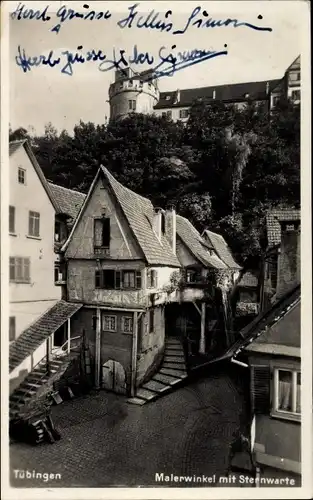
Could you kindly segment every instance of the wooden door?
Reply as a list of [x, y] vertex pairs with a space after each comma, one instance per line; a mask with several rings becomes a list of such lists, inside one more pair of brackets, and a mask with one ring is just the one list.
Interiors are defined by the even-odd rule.
[[117, 393], [122, 394], [126, 394], [126, 380], [125, 371], [123, 367], [119, 362], [113, 360], [109, 360], [102, 365], [102, 388]]

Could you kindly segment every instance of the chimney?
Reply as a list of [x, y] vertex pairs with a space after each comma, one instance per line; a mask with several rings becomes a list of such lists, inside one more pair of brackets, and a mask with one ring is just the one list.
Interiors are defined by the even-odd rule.
[[161, 240], [162, 232], [162, 219], [164, 218], [164, 214], [162, 209], [158, 207], [157, 206], [154, 210], [153, 224], [153, 228], [159, 240]]
[[176, 256], [176, 212], [174, 208], [173, 207], [170, 209], [165, 211], [165, 233], [166, 237], [169, 242], [172, 249], [172, 251]]
[[281, 225], [281, 246], [278, 264], [277, 291], [277, 298], [281, 297], [297, 285], [300, 284], [301, 276], [300, 249], [300, 219], [294, 220], [286, 220], [284, 219], [279, 221]]
[[180, 89], [177, 89], [176, 94], [176, 103], [179, 103], [180, 101]]
[[213, 99], [216, 99], [216, 91], [214, 88], [213, 93]]

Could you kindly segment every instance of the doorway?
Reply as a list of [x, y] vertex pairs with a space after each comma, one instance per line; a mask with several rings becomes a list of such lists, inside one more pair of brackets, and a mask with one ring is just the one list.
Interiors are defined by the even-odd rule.
[[125, 371], [123, 367], [119, 362], [113, 360], [109, 360], [102, 365], [102, 379], [101, 384], [102, 388], [119, 394], [126, 394], [126, 378]]

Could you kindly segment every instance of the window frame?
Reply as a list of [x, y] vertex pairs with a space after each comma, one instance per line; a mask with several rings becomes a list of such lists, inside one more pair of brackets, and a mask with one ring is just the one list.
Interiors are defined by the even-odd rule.
[[[101, 328], [102, 332], [117, 332], [117, 316], [115, 315], [109, 314], [105, 314], [105, 312], [102, 313], [101, 322]], [[104, 318], [114, 318], [115, 324], [115, 329], [108, 329], [104, 328], [104, 324], [105, 322]]]
[[[18, 167], [18, 183], [24, 185], [26, 185], [26, 169], [21, 168], [23, 167]], [[21, 179], [22, 177], [23, 181], [21, 183]], [[24, 175], [20, 176], [20, 173]]]
[[[133, 316], [122, 316], [121, 321], [121, 329], [122, 333], [131, 334], [133, 333], [133, 329], [134, 325]], [[125, 320], [130, 320], [131, 322], [131, 329], [129, 330], [125, 330]]]
[[189, 114], [189, 110], [187, 109], [181, 109], [179, 112], [179, 117], [180, 119], [184, 119], [188, 118]]
[[[142, 274], [141, 270], [127, 269], [128, 270], [105, 269], [101, 269], [97, 268], [99, 269], [95, 269], [95, 289], [112, 290], [120, 290], [124, 291], [137, 290], [142, 290]], [[105, 281], [103, 276], [103, 272], [109, 272], [107, 271], [114, 272], [114, 287], [109, 287], [111, 288], [104, 287]], [[124, 287], [124, 273], [134, 273], [134, 287]]]
[[[30, 210], [28, 216], [28, 236], [32, 238], [40, 238], [40, 212], [37, 212]], [[38, 229], [38, 234], [35, 234], [35, 230]], [[36, 223], [38, 220], [38, 228], [36, 228]]]
[[[9, 232], [10, 234], [14, 234], [16, 233], [15, 228], [16, 230], [15, 224], [16, 220], [15, 219], [16, 210], [15, 206], [10, 205], [9, 208]], [[13, 217], [13, 229], [10, 227], [12, 222], [11, 217]]]
[[158, 275], [157, 270], [153, 269], [148, 269], [147, 272], [147, 288], [153, 288], [151, 289], [157, 288], [158, 279]]
[[136, 111], [136, 100], [132, 99], [130, 100], [128, 100], [129, 111]]
[[[9, 283], [31, 284], [30, 271], [30, 257], [18, 257], [14, 256], [14, 257], [10, 256], [9, 261]], [[11, 270], [14, 270], [14, 277], [11, 277]], [[18, 274], [19, 266], [20, 268], [20, 277]], [[28, 268], [27, 272], [24, 271]]]
[[[297, 376], [299, 372], [301, 378], [301, 369], [283, 365], [277, 366], [276, 364], [273, 368], [272, 400], [271, 416], [287, 420], [297, 421], [301, 421], [301, 408], [300, 413], [296, 412], [297, 400]], [[291, 399], [293, 407], [291, 411], [287, 410], [283, 410], [279, 409], [279, 371], [289, 372], [292, 374], [291, 385]], [[301, 381], [300, 383], [300, 406], [301, 404]]]
[[[12, 342], [16, 340], [16, 316], [9, 316], [9, 342]], [[13, 335], [11, 335], [12, 331], [13, 328]]]

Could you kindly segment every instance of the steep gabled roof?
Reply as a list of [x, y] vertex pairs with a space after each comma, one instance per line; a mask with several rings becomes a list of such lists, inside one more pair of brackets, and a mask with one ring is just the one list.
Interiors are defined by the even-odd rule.
[[215, 100], [226, 102], [238, 102], [247, 101], [247, 99], [258, 101], [268, 99], [269, 95], [266, 91], [271, 92], [279, 83], [282, 79], [275, 79], [256, 82], [229, 84], [180, 90], [179, 101], [177, 98], [177, 91], [163, 92], [160, 93], [160, 98], [154, 109], [160, 109], [165, 108], [190, 106], [198, 99], [213, 99], [213, 93], [215, 90]]
[[27, 139], [12, 141], [9, 144], [9, 156], [12, 156], [20, 147], [24, 148], [38, 176], [52, 204], [56, 212], [59, 213], [60, 209], [58, 204], [51, 191], [50, 185], [47, 181], [37, 160]]
[[270, 211], [266, 214], [266, 226], [268, 246], [270, 248], [281, 243], [281, 226], [279, 221], [282, 220], [293, 222], [292, 221], [300, 220], [301, 214], [300, 209], [290, 208], [283, 208], [281, 209], [274, 209]]
[[201, 236], [200, 234], [191, 223], [189, 220], [181, 216], [177, 215], [176, 218], [176, 222], [177, 234], [190, 251], [202, 264], [206, 266], [211, 267], [218, 269], [227, 269], [227, 267], [222, 260], [211, 252], [209, 246]]
[[86, 196], [86, 194], [60, 186], [48, 181], [52, 194], [54, 198], [60, 209], [61, 213], [68, 215], [74, 220], [75, 220], [82, 206]]
[[128, 223], [131, 230], [149, 265], [163, 265], [177, 267], [181, 267], [177, 258], [174, 254], [166, 237], [163, 234], [159, 240], [153, 228], [153, 223], [154, 209], [152, 203], [148, 199], [141, 196], [127, 188], [117, 181], [111, 173], [106, 168], [101, 166], [93, 182], [81, 208], [70, 235], [62, 250], [66, 249], [85, 208], [87, 205], [97, 182], [101, 175], [106, 179], [109, 187], [116, 201], [119, 205]]
[[283, 296], [280, 300], [275, 303], [267, 310], [259, 315], [240, 332], [243, 340], [239, 341], [240, 346], [235, 353], [235, 357], [245, 348], [249, 351], [254, 350], [253, 345], [260, 344], [279, 345], [291, 348], [299, 348], [300, 344], [300, 321], [296, 328], [293, 324], [288, 335], [279, 333], [273, 336], [273, 330], [278, 323], [286, 316], [286, 314], [300, 304], [301, 296], [301, 289], [299, 285]]
[[222, 235], [213, 232], [209, 230], [205, 230], [202, 236], [206, 237], [208, 241], [209, 241], [219, 257], [229, 268], [238, 270], [241, 269], [241, 265], [237, 264], [233, 257], [230, 249]]

